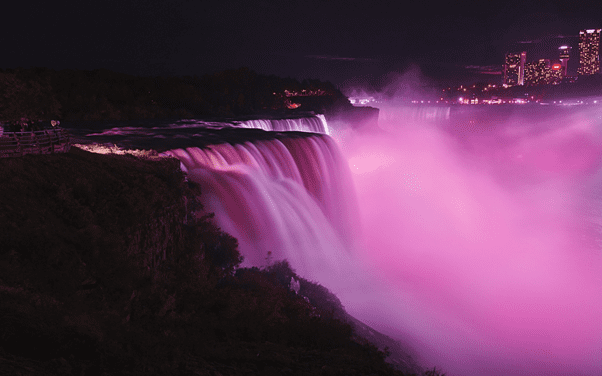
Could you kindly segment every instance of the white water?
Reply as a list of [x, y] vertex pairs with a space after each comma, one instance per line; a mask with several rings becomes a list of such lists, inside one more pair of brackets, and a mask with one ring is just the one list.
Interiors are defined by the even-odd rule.
[[308, 117], [293, 119], [265, 119], [249, 120], [237, 123], [236, 125], [240, 127], [262, 129], [268, 131], [299, 131], [324, 134], [330, 134], [324, 115], [319, 114], [314, 117]]
[[226, 144], [213, 145], [205, 149], [193, 148], [171, 150], [165, 154], [176, 156], [180, 160], [183, 168], [193, 180], [201, 184], [204, 193], [202, 199], [207, 211], [216, 212], [216, 219], [220, 227], [238, 239], [241, 251], [245, 257], [243, 265], [266, 266], [269, 251], [273, 260], [287, 259], [300, 274], [307, 278], [319, 280], [338, 274], [342, 278], [345, 267], [349, 262], [349, 253], [353, 246], [354, 220], [357, 216], [355, 197], [347, 167], [331, 137], [317, 135], [312, 137], [250, 142], [236, 145]]
[[[172, 150], [193, 179], [202, 184], [207, 209], [215, 212], [219, 225], [239, 239], [247, 265], [265, 265], [268, 250], [275, 259], [287, 258], [302, 276], [319, 281], [337, 294], [349, 312], [370, 325], [415, 347], [423, 366], [442, 368], [449, 375], [602, 375], [602, 254], [599, 247], [602, 200], [602, 139], [598, 109], [567, 112], [556, 110], [550, 116], [528, 115], [465, 118], [453, 123], [442, 110], [444, 124], [421, 120], [423, 113], [411, 117], [413, 126], [407, 126], [394, 115], [381, 114], [381, 126], [389, 132], [356, 134], [339, 128], [332, 130], [349, 164], [343, 165], [337, 146], [327, 136], [249, 143], [235, 146], [221, 144], [204, 151], [196, 148]], [[356, 218], [353, 207], [356, 189], [362, 229], [348, 219]], [[363, 245], [348, 252], [354, 233], [362, 236]], [[349, 167], [353, 173], [353, 183], [346, 177]]]

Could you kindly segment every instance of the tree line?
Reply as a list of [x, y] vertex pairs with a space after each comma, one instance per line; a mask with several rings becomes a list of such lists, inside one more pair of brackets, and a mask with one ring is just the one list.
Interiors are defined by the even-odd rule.
[[[220, 229], [198, 200], [202, 187], [186, 179], [175, 159], [149, 160], [127, 156], [94, 154], [73, 147], [70, 153], [0, 160], [0, 173], [7, 178], [0, 182], [0, 226], [7, 231], [0, 232], [0, 346], [0, 361], [7, 374], [18, 374], [28, 368], [28, 374], [129, 375], [243, 375], [254, 374], [311, 375], [436, 375], [415, 370], [398, 371], [384, 361], [389, 354], [357, 336], [339, 299], [324, 287], [298, 276], [286, 261], [274, 261], [266, 254], [266, 265], [260, 268], [243, 268], [237, 240]], [[150, 262], [156, 255], [163, 255], [161, 263]]]
[[[100, 69], [89, 71], [68, 69], [59, 71], [46, 68], [19, 68], [0, 70], [0, 122], [15, 123], [46, 121], [53, 119], [77, 121], [156, 119], [169, 118], [230, 117], [268, 113], [276, 111], [293, 112], [292, 108], [302, 111], [326, 112], [337, 106], [351, 106], [345, 96], [331, 83], [313, 79], [299, 80], [259, 74], [247, 68], [229, 70], [201, 76], [165, 77], [141, 77]], [[294, 105], [285, 92], [304, 92], [322, 93], [316, 96], [293, 97]]]

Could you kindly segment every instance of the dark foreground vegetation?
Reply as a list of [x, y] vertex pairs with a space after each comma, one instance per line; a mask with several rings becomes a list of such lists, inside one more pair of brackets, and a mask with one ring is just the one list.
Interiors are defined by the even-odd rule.
[[293, 113], [297, 110], [323, 112], [352, 107], [346, 97], [330, 83], [317, 80], [302, 80], [262, 75], [245, 68], [220, 72], [211, 75], [179, 77], [139, 77], [100, 69], [92, 71], [70, 70], [57, 71], [45, 68], [18, 69], [0, 70], [0, 121], [9, 122], [48, 120], [52, 119], [78, 121], [120, 120], [225, 117], [257, 114], [276, 111]]
[[[297, 277], [286, 262], [273, 262], [262, 268], [237, 268], [241, 261], [236, 239], [220, 231], [196, 199], [202, 188], [188, 182], [174, 159], [151, 160], [127, 156], [93, 154], [74, 148], [69, 154], [29, 155], [20, 158], [0, 159], [0, 286], [0, 374], [23, 375], [252, 375], [412, 375], [417, 369], [396, 370], [385, 361], [387, 354], [360, 337], [345, 319], [346, 315], [338, 299], [322, 286]], [[290, 289], [291, 277], [300, 282], [299, 295]]]

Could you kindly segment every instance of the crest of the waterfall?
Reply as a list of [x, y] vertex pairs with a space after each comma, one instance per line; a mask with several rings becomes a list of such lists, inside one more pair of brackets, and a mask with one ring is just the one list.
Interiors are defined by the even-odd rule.
[[318, 115], [297, 118], [281, 119], [259, 119], [237, 122], [236, 125], [245, 128], [251, 128], [262, 129], [266, 131], [298, 131], [325, 134], [330, 134], [328, 126], [323, 114], [316, 114]]
[[394, 131], [401, 123], [404, 127], [411, 126], [423, 126], [427, 124], [444, 124], [450, 121], [451, 108], [450, 106], [430, 104], [409, 104], [405, 105], [383, 105], [379, 106], [379, 126], [389, 131]]
[[234, 145], [221, 144], [200, 148], [175, 149], [165, 153], [180, 158], [182, 166], [191, 179], [201, 184], [203, 195], [202, 199], [207, 211], [214, 212], [217, 223], [225, 231], [236, 237], [239, 241], [241, 251], [245, 257], [244, 265], [265, 266], [268, 250], [274, 260], [287, 259], [302, 276], [319, 280], [331, 280], [349, 261], [349, 251], [355, 244], [357, 205], [349, 169], [335, 143], [329, 136], [321, 135], [248, 142]]

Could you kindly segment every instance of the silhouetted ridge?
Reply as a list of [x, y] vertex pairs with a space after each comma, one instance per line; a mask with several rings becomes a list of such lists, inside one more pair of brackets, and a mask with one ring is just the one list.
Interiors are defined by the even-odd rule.
[[[4, 373], [39, 375], [64, 374], [176, 375], [213, 373], [227, 375], [266, 374], [290, 374], [309, 375], [338, 372], [352, 374], [403, 375], [384, 362], [386, 355], [374, 346], [354, 338], [352, 327], [343, 321], [341, 303], [327, 289], [297, 276], [287, 263], [272, 263], [266, 268], [237, 268], [241, 260], [236, 239], [220, 230], [196, 199], [206, 187], [187, 182], [174, 159], [145, 160], [128, 156], [92, 154], [73, 147], [69, 153], [0, 159], [0, 170], [6, 178], [0, 184], [0, 225], [7, 230], [0, 233], [0, 367]], [[289, 288], [290, 278], [300, 281], [299, 296]]]
[[138, 77], [102, 69], [90, 71], [72, 70], [57, 71], [45, 68], [19, 69], [0, 70], [0, 94], [4, 99], [0, 106], [0, 122], [10, 122], [48, 120], [54, 119], [83, 121], [184, 118], [195, 118], [244, 116], [277, 112], [282, 116], [311, 111], [319, 113], [329, 112], [336, 108], [348, 108], [352, 106], [345, 96], [329, 82], [314, 80], [299, 80], [261, 75], [246, 68], [225, 71], [199, 77]]

